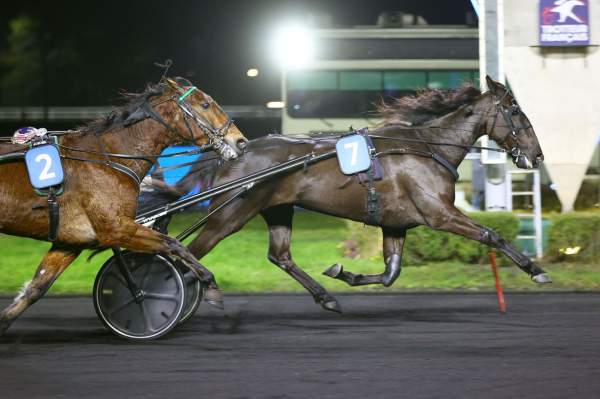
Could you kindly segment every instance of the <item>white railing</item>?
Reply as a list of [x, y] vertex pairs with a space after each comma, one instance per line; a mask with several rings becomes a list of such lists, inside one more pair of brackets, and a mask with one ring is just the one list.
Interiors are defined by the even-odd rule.
[[[530, 170], [517, 169], [507, 171], [506, 176], [506, 202], [508, 211], [513, 211], [513, 198], [516, 196], [528, 196], [533, 197], [533, 213], [517, 213], [516, 216], [520, 218], [532, 218], [534, 227], [534, 235], [518, 235], [516, 239], [534, 240], [536, 256], [538, 259], [542, 257], [542, 217], [541, 194], [540, 175], [539, 170], [534, 169]], [[532, 190], [518, 191], [513, 191], [512, 184], [512, 174], [533, 174]]]

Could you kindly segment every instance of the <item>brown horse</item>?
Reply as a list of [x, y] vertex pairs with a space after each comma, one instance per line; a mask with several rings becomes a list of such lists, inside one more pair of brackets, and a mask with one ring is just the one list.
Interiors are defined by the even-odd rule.
[[[375, 275], [353, 274], [337, 264], [326, 270], [324, 274], [352, 285], [377, 284], [390, 286], [400, 274], [402, 252], [407, 229], [420, 225], [461, 235], [498, 249], [512, 260], [537, 283], [550, 282], [549, 276], [526, 256], [492, 230], [478, 224], [462, 213], [453, 205], [455, 177], [452, 172], [461, 162], [471, 147], [481, 135], [487, 134], [512, 154], [516, 166], [523, 168], [535, 168], [544, 157], [529, 121], [507, 89], [488, 78], [489, 91], [483, 95], [473, 87], [465, 87], [455, 92], [427, 91], [417, 96], [399, 99], [392, 105], [379, 107], [386, 122], [382, 128], [371, 132], [383, 171], [383, 179], [373, 183], [378, 200], [378, 221], [373, 221], [369, 211], [366, 185], [355, 177], [342, 174], [335, 159], [329, 159], [295, 172], [264, 181], [209, 218], [204, 228], [187, 248], [200, 259], [223, 239], [238, 230], [259, 212], [268, 224], [270, 239], [268, 259], [302, 284], [325, 309], [339, 311], [338, 302], [294, 263], [290, 249], [293, 205], [331, 215], [380, 226], [383, 233], [383, 252], [386, 267], [384, 273]], [[335, 140], [306, 139], [300, 140], [277, 136], [269, 136], [250, 142], [243, 158], [217, 169], [214, 165], [200, 165], [198, 169], [208, 176], [208, 169], [214, 168], [214, 186], [311, 152], [318, 154], [331, 150]], [[230, 193], [214, 199], [210, 209], [215, 208], [236, 193]]]
[[[198, 145], [211, 144], [224, 159], [233, 159], [242, 153], [246, 143], [246, 139], [216, 102], [211, 97], [194, 87], [187, 80], [163, 78], [159, 84], [149, 85], [143, 93], [127, 95], [128, 103], [116, 109], [109, 117], [94, 122], [74, 132], [60, 136], [58, 144], [65, 173], [64, 193], [58, 197], [60, 221], [56, 240], [41, 262], [33, 278], [9, 306], [0, 313], [0, 336], [17, 317], [44, 294], [64, 270], [73, 262], [84, 248], [125, 248], [134, 252], [162, 253], [180, 260], [195, 271], [208, 290], [210, 300], [218, 303], [220, 296], [212, 274], [205, 268], [176, 240], [134, 222], [140, 182], [164, 148], [180, 142], [192, 142]], [[0, 232], [42, 240], [48, 239], [50, 227], [47, 200], [37, 195], [29, 184], [24, 161], [12, 159], [0, 165]], [[0, 145], [0, 154], [6, 155], [23, 150], [23, 146]]]

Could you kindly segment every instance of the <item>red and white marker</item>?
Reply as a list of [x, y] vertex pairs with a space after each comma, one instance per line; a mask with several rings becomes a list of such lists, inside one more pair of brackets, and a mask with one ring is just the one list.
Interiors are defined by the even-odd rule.
[[506, 311], [506, 306], [503, 291], [501, 286], [496, 259], [496, 252], [489, 252], [489, 256], [492, 270], [494, 278], [500, 312], [504, 314]]

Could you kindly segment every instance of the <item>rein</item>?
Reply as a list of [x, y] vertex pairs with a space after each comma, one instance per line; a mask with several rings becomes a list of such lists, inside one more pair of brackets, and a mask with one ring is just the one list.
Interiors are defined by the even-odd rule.
[[470, 145], [466, 145], [444, 142], [439, 142], [429, 141], [421, 139], [416, 139], [397, 137], [390, 137], [370, 134], [367, 136], [378, 139], [391, 140], [411, 142], [440, 146], [449, 146], [462, 148], [467, 149], [475, 149], [492, 151], [504, 153], [506, 150], [500, 148], [496, 148], [483, 146]]
[[[505, 149], [492, 147], [472, 145], [467, 145], [452, 143], [431, 141], [420, 139], [401, 137], [391, 137], [373, 134], [368, 133], [367, 136], [377, 139], [411, 142], [440, 146], [449, 146], [467, 149], [474, 149], [485, 150], [503, 153], [507, 152]], [[305, 137], [313, 141], [318, 142], [326, 141], [343, 137], [350, 134], [354, 134], [353, 130], [352, 132], [341, 134], [334, 134], [323, 137], [307, 137], [302, 135], [286, 134], [281, 136], [293, 138], [296, 136], [296, 138]], [[415, 127], [401, 127], [402, 129], [411, 130], [415, 130]], [[429, 129], [443, 129], [439, 127], [426, 127]], [[443, 128], [451, 130], [450, 128]]]
[[[124, 128], [149, 118], [159, 123], [185, 141], [193, 140], [194, 135], [191, 127], [188, 122], [188, 118], [192, 119], [195, 123], [209, 138], [209, 143], [197, 149], [169, 154], [144, 154], [136, 155], [117, 153], [112, 153], [105, 151], [102, 142], [100, 142], [101, 151], [90, 150], [67, 146], [57, 142], [56, 146], [64, 150], [94, 155], [105, 158], [105, 160], [98, 160], [60, 154], [62, 158], [84, 162], [89, 162], [106, 165], [132, 178], [138, 186], [142, 179], [130, 168], [117, 162], [113, 162], [110, 158], [114, 158], [145, 161], [153, 165], [157, 159], [189, 155], [196, 155], [213, 150], [223, 155], [228, 151], [232, 151], [225, 142], [225, 135], [234, 121], [219, 107], [220, 111], [227, 115], [227, 120], [221, 127], [214, 127], [209, 123], [187, 104], [186, 98], [197, 89], [194, 85], [179, 96], [173, 96], [154, 104], [147, 99], [142, 102], [135, 111], [131, 113], [123, 123]], [[174, 101], [179, 109], [183, 112], [185, 124], [190, 133], [190, 137], [186, 137], [180, 134], [178, 130], [171, 126], [155, 111], [153, 107], [168, 101]], [[24, 158], [24, 151], [19, 149], [0, 155], [0, 162]], [[82, 132], [78, 130], [68, 130], [66, 131], [49, 131], [47, 135], [59, 137]], [[211, 97], [210, 102], [201, 105], [204, 109], [208, 109], [211, 104], [215, 104]], [[0, 142], [10, 142], [12, 137], [0, 137]]]
[[116, 158], [127, 159], [142, 160], [150, 163], [154, 163], [156, 159], [174, 157], [190, 155], [197, 155], [202, 153], [207, 152], [212, 150], [212, 145], [208, 144], [200, 147], [197, 149], [168, 154], [150, 155], [132, 155], [116, 153], [110, 153], [98, 151], [81, 149], [63, 145], [61, 144], [57, 144], [60, 148], [71, 151], [87, 153], [97, 155], [112, 157]]

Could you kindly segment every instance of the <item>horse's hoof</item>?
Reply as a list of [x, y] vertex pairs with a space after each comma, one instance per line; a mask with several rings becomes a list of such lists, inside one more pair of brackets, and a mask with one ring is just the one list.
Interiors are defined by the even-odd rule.
[[225, 310], [224, 303], [222, 300], [216, 300], [208, 299], [208, 298], [204, 300], [210, 305], [220, 310]]
[[343, 266], [341, 264], [337, 263], [325, 270], [322, 274], [328, 276], [332, 278], [337, 278], [341, 274], [343, 270]]
[[531, 277], [531, 278], [534, 282], [542, 284], [543, 283], [552, 283], [552, 280], [548, 273], [541, 273], [536, 275]]
[[219, 309], [224, 309], [224, 305], [222, 295], [219, 289], [213, 288], [207, 288], [204, 293], [204, 298], [207, 303]]
[[342, 313], [342, 311], [341, 307], [338, 302], [334, 299], [328, 301], [321, 304], [322, 308], [326, 310], [331, 311], [338, 313]]
[[391, 286], [395, 280], [396, 279], [391, 276], [385, 276], [385, 274], [382, 278], [382, 282], [381, 284], [386, 288]]
[[5, 331], [6, 332], [10, 325], [10, 323], [4, 322], [0, 322], [0, 337], [4, 335]]
[[395, 281], [399, 276], [401, 272], [401, 256], [395, 253], [386, 259], [386, 269], [382, 276], [382, 285], [386, 287], [390, 287]]

